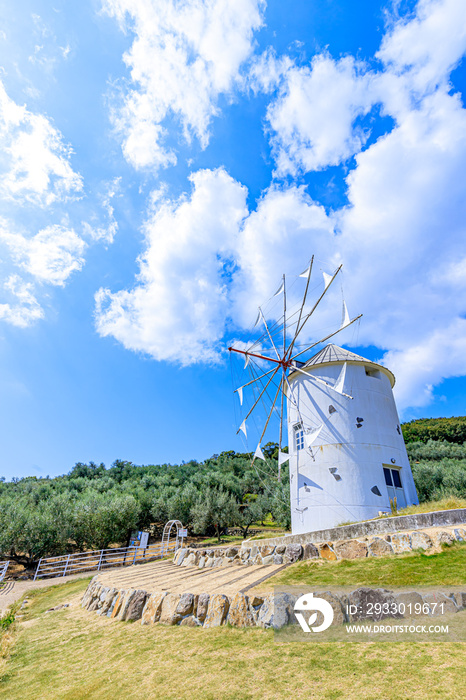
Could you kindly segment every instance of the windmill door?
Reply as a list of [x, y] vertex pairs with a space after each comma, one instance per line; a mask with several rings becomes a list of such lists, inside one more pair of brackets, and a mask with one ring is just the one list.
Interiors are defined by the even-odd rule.
[[396, 499], [396, 504], [398, 509], [406, 507], [406, 499], [402, 481], [401, 470], [383, 465], [383, 470], [389, 498], [392, 502], [395, 497]]

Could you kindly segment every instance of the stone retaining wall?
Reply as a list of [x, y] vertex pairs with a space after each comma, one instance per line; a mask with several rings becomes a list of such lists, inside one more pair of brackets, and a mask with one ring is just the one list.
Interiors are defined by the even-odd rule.
[[[285, 592], [249, 596], [239, 593], [229, 597], [223, 594], [191, 593], [175, 594], [164, 591], [150, 594], [144, 590], [119, 590], [105, 586], [95, 576], [90, 583], [82, 599], [82, 607], [115, 620], [132, 622], [139, 621], [144, 625], [159, 623], [169, 625], [209, 628], [229, 624], [235, 627], [258, 627], [279, 629], [288, 624], [297, 624], [293, 611], [295, 603], [300, 594]], [[363, 619], [377, 621], [394, 616], [383, 612], [368, 614], [360, 612], [367, 609], [367, 602], [385, 604], [385, 610], [400, 603], [411, 604], [411, 609], [416, 608], [421, 611], [416, 617], [435, 616], [466, 610], [466, 592], [395, 592], [382, 589], [360, 588], [347, 593], [324, 591], [314, 595], [329, 601], [334, 611], [334, 624], [342, 624]], [[399, 612], [395, 617], [400, 620], [405, 618]]]
[[310, 542], [316, 544], [331, 541], [338, 541], [397, 532], [441, 527], [460, 526], [466, 524], [466, 509], [462, 508], [400, 516], [387, 517], [328, 529], [293, 535], [289, 535], [262, 540], [262, 544], [273, 546], [281, 544], [306, 544]]
[[403, 553], [418, 549], [429, 550], [439, 547], [443, 544], [452, 544], [455, 540], [466, 541], [466, 530], [462, 528], [440, 529], [435, 528], [424, 531], [419, 530], [386, 534], [382, 537], [372, 535], [357, 539], [330, 541], [319, 543], [289, 543], [286, 537], [263, 541], [244, 541], [241, 546], [233, 546], [224, 548], [196, 549], [182, 548], [175, 553], [174, 563], [179, 566], [194, 566], [200, 569], [239, 565], [277, 565], [294, 563], [295, 561], [321, 558], [329, 560], [364, 558], [370, 556], [384, 556]]

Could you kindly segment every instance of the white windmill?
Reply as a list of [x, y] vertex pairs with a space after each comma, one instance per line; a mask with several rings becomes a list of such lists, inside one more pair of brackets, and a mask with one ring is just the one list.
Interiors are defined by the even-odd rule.
[[[298, 339], [340, 271], [341, 266], [331, 275], [324, 272], [323, 289], [314, 304], [307, 308], [307, 301], [314, 259], [301, 277], [307, 279], [301, 305], [288, 317], [285, 275], [275, 296], [283, 295], [283, 313], [279, 322], [270, 322], [260, 307], [256, 325], [261, 321], [264, 327], [264, 334], [253, 343], [241, 348], [231, 346], [229, 350], [243, 355], [251, 378], [236, 389], [242, 406], [245, 392], [254, 390], [254, 399], [239, 428], [246, 436], [248, 422], [259, 405], [269, 396], [270, 404], [253, 459], [265, 459], [261, 444], [274, 411], [279, 413], [279, 467], [289, 459], [291, 517], [293, 535], [336, 526], [344, 522], [365, 520], [376, 516], [381, 511], [390, 512], [390, 501], [396, 500], [398, 507], [419, 502], [401, 430], [392, 390], [396, 379], [387, 368], [333, 344], [328, 344], [306, 361], [303, 357], [361, 318], [350, 318], [344, 300], [341, 324], [336, 330], [298, 350]], [[287, 410], [288, 454], [282, 450], [285, 401]], [[263, 345], [268, 346], [269, 352], [262, 349]]]

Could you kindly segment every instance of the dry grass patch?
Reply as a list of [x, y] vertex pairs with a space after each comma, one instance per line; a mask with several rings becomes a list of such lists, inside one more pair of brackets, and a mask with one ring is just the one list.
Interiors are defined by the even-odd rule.
[[400, 516], [405, 515], [433, 512], [444, 510], [457, 509], [466, 508], [466, 499], [455, 496], [448, 496], [436, 501], [430, 501], [416, 505], [412, 505], [398, 511], [396, 514]]
[[[159, 700], [235, 700], [289, 698], [356, 698], [366, 700], [381, 698], [392, 700], [435, 698], [447, 699], [460, 696], [464, 685], [463, 645], [450, 643], [438, 644], [355, 644], [345, 643], [323, 644], [275, 643], [273, 632], [259, 629], [235, 629], [227, 627], [207, 630], [119, 623], [81, 609], [78, 604], [87, 582], [77, 581], [36, 594], [26, 614], [28, 620], [37, 620], [34, 625], [17, 624], [16, 641], [0, 683], [0, 695], [9, 700], [34, 700], [45, 697], [49, 700], [116, 700], [121, 698], [143, 700], [155, 698]], [[47, 613], [45, 609], [68, 601], [71, 607]]]

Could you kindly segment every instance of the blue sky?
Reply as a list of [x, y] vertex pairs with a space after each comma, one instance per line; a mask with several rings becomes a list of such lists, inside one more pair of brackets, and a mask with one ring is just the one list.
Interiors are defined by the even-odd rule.
[[[464, 106], [466, 31], [466, 6], [463, 0], [394, 1], [296, 0], [292, 3], [260, 0], [83, 0], [79, 3], [27, 1], [0, 7], [0, 369], [0, 476], [54, 475], [68, 472], [77, 461], [127, 459], [139, 464], [200, 460], [227, 449], [255, 449], [235, 435], [241, 415], [234, 396], [227, 347], [233, 340], [247, 341], [259, 306], [272, 296], [285, 272], [292, 282], [315, 254], [315, 294], [323, 277], [343, 262], [343, 280], [303, 340], [312, 341], [340, 315], [342, 290], [352, 317], [362, 312], [364, 318], [337, 341], [390, 367], [397, 377], [396, 398], [402, 418], [465, 414], [466, 364], [466, 199], [465, 195], [466, 117]], [[289, 298], [295, 304], [301, 289], [297, 281]]]

